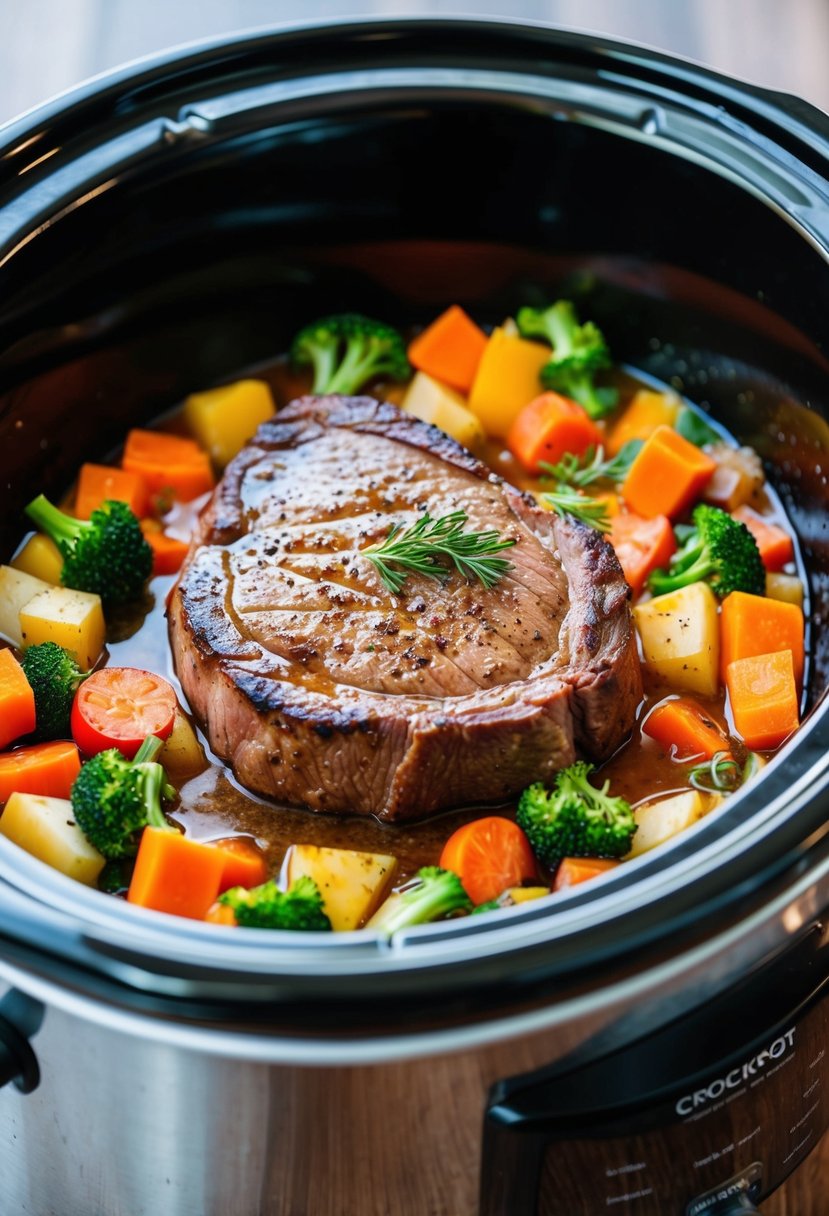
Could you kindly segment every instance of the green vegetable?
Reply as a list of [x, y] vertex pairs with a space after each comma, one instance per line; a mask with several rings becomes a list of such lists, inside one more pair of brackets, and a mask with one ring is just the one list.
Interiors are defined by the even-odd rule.
[[291, 349], [291, 359], [296, 366], [312, 366], [314, 373], [312, 392], [323, 394], [336, 393], [353, 394], [374, 378], [384, 374], [396, 380], [407, 380], [411, 373], [403, 338], [393, 327], [358, 314], [339, 314], [320, 319], [302, 329], [294, 339]]
[[471, 915], [488, 912], [494, 910], [500, 910], [507, 906], [510, 906], [512, 901], [505, 902], [499, 897], [478, 905], [472, 909]]
[[703, 792], [722, 793], [733, 792], [741, 783], [743, 776], [737, 763], [725, 750], [716, 753], [711, 760], [693, 766], [688, 773], [689, 784], [694, 788]]
[[254, 888], [235, 887], [219, 896], [219, 902], [232, 908], [239, 925], [250, 928], [315, 931], [331, 931], [331, 923], [324, 911], [322, 896], [316, 882], [308, 875], [297, 878], [287, 891], [281, 891], [272, 879]]
[[161, 805], [161, 797], [173, 798], [176, 792], [167, 784], [164, 769], [154, 759], [163, 744], [154, 736], [147, 736], [132, 762], [116, 749], [108, 749], [97, 754], [84, 764], [73, 785], [70, 797], [75, 820], [86, 837], [101, 854], [111, 860], [133, 856], [137, 851], [141, 831], [148, 825], [171, 831], [175, 830], [165, 819]]
[[26, 652], [22, 662], [23, 670], [34, 694], [36, 713], [36, 738], [44, 740], [70, 737], [70, 714], [76, 690], [88, 673], [83, 673], [72, 656], [53, 641], [32, 645]]
[[679, 412], [674, 428], [681, 436], [696, 446], [701, 447], [722, 442], [722, 437], [706, 420], [701, 414], [684, 405]]
[[619, 397], [615, 389], [595, 387], [594, 380], [596, 373], [611, 366], [611, 359], [604, 337], [596, 325], [591, 322], [579, 324], [575, 308], [571, 301], [561, 300], [545, 309], [521, 308], [515, 318], [521, 335], [528, 338], [543, 338], [553, 346], [553, 358], [541, 369], [541, 381], [547, 387], [567, 395], [583, 406], [592, 419], [601, 418], [614, 408]]
[[561, 517], [572, 516], [589, 526], [601, 532], [609, 532], [611, 527], [605, 502], [590, 497], [577, 491], [573, 491], [559, 487], [557, 490], [543, 493], [543, 501]]
[[374, 564], [385, 587], [393, 594], [398, 594], [410, 573], [417, 573], [441, 582], [447, 581], [448, 573], [441, 561], [451, 563], [460, 574], [469, 579], [477, 579], [487, 588], [492, 586], [512, 567], [507, 560], [495, 555], [515, 544], [515, 539], [502, 540], [496, 530], [488, 530], [478, 533], [463, 530], [468, 517], [463, 510], [457, 510], [433, 521], [427, 512], [405, 531], [396, 523], [382, 543], [362, 550], [362, 554]]
[[458, 911], [471, 911], [472, 903], [465, 891], [458, 876], [454, 872], [430, 865], [419, 870], [416, 878], [387, 900], [370, 920], [368, 927], [389, 936], [400, 930], [439, 919]]
[[594, 766], [578, 761], [557, 774], [554, 791], [549, 791], [540, 783], [533, 784], [521, 794], [516, 820], [526, 834], [536, 855], [543, 864], [553, 869], [564, 857], [620, 858], [629, 852], [637, 827], [631, 807], [622, 797], [610, 797], [608, 780], [599, 790], [587, 780]]
[[106, 604], [125, 603], [139, 598], [152, 571], [153, 557], [152, 549], [142, 534], [137, 518], [124, 502], [109, 500], [92, 513], [90, 520], [79, 520], [68, 516], [48, 501], [44, 495], [39, 495], [26, 507], [26, 515], [56, 543], [64, 560], [61, 579], [65, 586], [78, 590], [98, 594]]
[[596, 449], [590, 447], [582, 457], [572, 453], [566, 453], [556, 465], [540, 462], [540, 468], [547, 474], [555, 479], [559, 486], [569, 486], [583, 488], [598, 481], [607, 481], [619, 484], [624, 481], [634, 460], [643, 446], [643, 441], [639, 439], [632, 439], [625, 443], [616, 456], [604, 461], [604, 449], [600, 446]]
[[723, 598], [735, 590], [761, 596], [765, 594], [765, 570], [756, 541], [746, 525], [719, 508], [701, 503], [693, 512], [693, 529], [675, 529], [681, 546], [671, 559], [668, 570], [656, 570], [649, 577], [648, 586], [653, 595], [660, 595], [700, 581], [707, 581], [718, 597]]

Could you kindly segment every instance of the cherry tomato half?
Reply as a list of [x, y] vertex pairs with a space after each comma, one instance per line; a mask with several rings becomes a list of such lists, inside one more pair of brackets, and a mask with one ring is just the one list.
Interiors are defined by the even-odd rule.
[[523, 879], [537, 878], [537, 866], [527, 837], [517, 824], [503, 817], [491, 816], [470, 822], [454, 832], [444, 846], [439, 863], [441, 867], [452, 871], [458, 875], [467, 893], [476, 905], [496, 898], [511, 886], [519, 885]]
[[96, 671], [80, 685], [71, 711], [71, 727], [73, 738], [82, 752], [90, 756], [109, 748], [118, 748], [129, 760], [134, 756], [146, 736], [153, 735], [165, 740], [172, 732], [177, 704], [175, 691], [169, 683], [158, 675], [141, 669], [125, 667], [111, 667]]

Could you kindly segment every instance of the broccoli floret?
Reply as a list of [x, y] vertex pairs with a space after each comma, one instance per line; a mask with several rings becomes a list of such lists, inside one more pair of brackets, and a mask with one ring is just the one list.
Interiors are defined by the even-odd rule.
[[579, 761], [558, 773], [552, 793], [540, 783], [533, 784], [522, 793], [518, 806], [517, 821], [526, 834], [536, 855], [542, 863], [552, 869], [565, 857], [619, 858], [629, 852], [637, 826], [630, 805], [622, 797], [610, 797], [608, 780], [600, 790], [590, 784], [588, 778], [593, 769], [592, 765]]
[[593, 322], [579, 323], [575, 308], [571, 301], [561, 300], [545, 309], [521, 308], [515, 318], [521, 335], [528, 338], [543, 338], [553, 346], [553, 358], [541, 369], [541, 379], [545, 387], [558, 391], [570, 397], [583, 406], [591, 418], [602, 418], [617, 405], [618, 393], [613, 388], [596, 388], [594, 382], [595, 374], [612, 366], [610, 354], [602, 333]]
[[42, 740], [50, 740], [70, 736], [70, 714], [76, 690], [88, 673], [83, 673], [71, 655], [54, 642], [44, 642], [30, 647], [25, 654], [21, 665], [34, 694], [36, 713], [36, 726], [35, 737]]
[[161, 797], [173, 798], [176, 792], [167, 784], [164, 768], [153, 759], [162, 745], [156, 736], [147, 736], [132, 761], [128, 761], [116, 748], [100, 752], [84, 764], [71, 789], [71, 803], [75, 820], [88, 840], [105, 858], [116, 859], [133, 856], [137, 851], [140, 833], [147, 825], [171, 831], [175, 830], [165, 819], [161, 806]]
[[153, 560], [152, 549], [142, 534], [138, 519], [124, 502], [109, 500], [92, 513], [90, 520], [78, 520], [63, 513], [41, 494], [26, 507], [26, 513], [35, 525], [55, 541], [63, 558], [61, 581], [67, 587], [98, 594], [106, 604], [125, 603], [139, 598], [152, 570]]
[[670, 562], [668, 570], [656, 570], [649, 577], [648, 586], [653, 595], [661, 595], [700, 581], [707, 581], [718, 597], [723, 598], [735, 590], [761, 596], [765, 594], [765, 570], [756, 541], [746, 525], [719, 508], [701, 503], [692, 513], [693, 525], [686, 536], [680, 531], [681, 546]]
[[473, 905], [462, 885], [460, 879], [454, 872], [434, 866], [420, 868], [414, 880], [385, 902], [371, 920], [368, 927], [389, 936], [400, 930], [430, 922], [458, 911], [470, 911]]
[[292, 361], [298, 366], [312, 366], [314, 371], [313, 392], [321, 394], [339, 393], [353, 394], [375, 377], [385, 375], [397, 380], [405, 380], [412, 374], [402, 336], [393, 327], [358, 314], [339, 314], [320, 319], [302, 329], [294, 339], [291, 350]]
[[281, 891], [272, 879], [254, 888], [235, 887], [222, 894], [218, 900], [232, 909], [239, 925], [250, 928], [315, 931], [327, 931], [331, 929], [331, 923], [323, 908], [323, 898], [316, 883], [310, 876], [302, 876], [293, 883], [286, 892]]

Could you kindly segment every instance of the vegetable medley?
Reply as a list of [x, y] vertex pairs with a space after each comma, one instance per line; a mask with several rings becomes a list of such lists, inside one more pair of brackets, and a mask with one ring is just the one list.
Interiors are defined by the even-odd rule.
[[[688, 829], [751, 778], [798, 727], [804, 672], [803, 586], [795, 570], [794, 544], [768, 493], [757, 454], [737, 446], [674, 395], [618, 374], [601, 331], [563, 299], [543, 309], [524, 307], [489, 333], [454, 305], [408, 342], [390, 325], [353, 314], [326, 317], [300, 330], [289, 353], [297, 391], [352, 394], [368, 387], [470, 448], [551, 511], [576, 517], [607, 535], [631, 588], [646, 694], [635, 736], [599, 773], [582, 760], [559, 772], [551, 788], [532, 783], [513, 808], [479, 812], [451, 832], [413, 873], [400, 866], [392, 829], [385, 830], [389, 853], [294, 842], [275, 865], [261, 841], [244, 832], [192, 833], [176, 815], [183, 789], [209, 767], [202, 745], [172, 684], [151, 670], [109, 663], [106, 645], [120, 605], [145, 605], [148, 583], [162, 597], [187, 553], [191, 524], [215, 485], [215, 477], [275, 408], [268, 382], [244, 380], [190, 396], [168, 429], [130, 431], [118, 466], [83, 465], [71, 498], [58, 507], [39, 494], [26, 509], [35, 530], [0, 574], [0, 833], [76, 881], [126, 897], [132, 904], [226, 926], [323, 931], [368, 927], [385, 936], [416, 924], [510, 907], [597, 878]], [[463, 511], [435, 519], [425, 514], [409, 529], [390, 519], [387, 537], [363, 553], [395, 596], [413, 572], [446, 582], [456, 578], [491, 586], [509, 569], [509, 542], [492, 531], [471, 533]]]

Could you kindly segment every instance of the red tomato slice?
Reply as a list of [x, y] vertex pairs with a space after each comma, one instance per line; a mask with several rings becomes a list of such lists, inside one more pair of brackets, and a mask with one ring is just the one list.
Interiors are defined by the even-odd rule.
[[492, 816], [473, 821], [455, 831], [444, 846], [439, 863], [441, 867], [452, 871], [458, 875], [467, 893], [474, 903], [479, 904], [496, 898], [510, 887], [518, 885], [525, 879], [534, 879], [538, 876], [535, 859], [526, 836], [519, 826], [509, 819]]
[[96, 671], [80, 685], [72, 707], [71, 726], [73, 737], [81, 751], [90, 756], [109, 748], [118, 748], [129, 760], [134, 756], [146, 736], [153, 735], [165, 740], [172, 732], [177, 704], [175, 691], [168, 682], [156, 674], [140, 669], [124, 667], [111, 667]]

